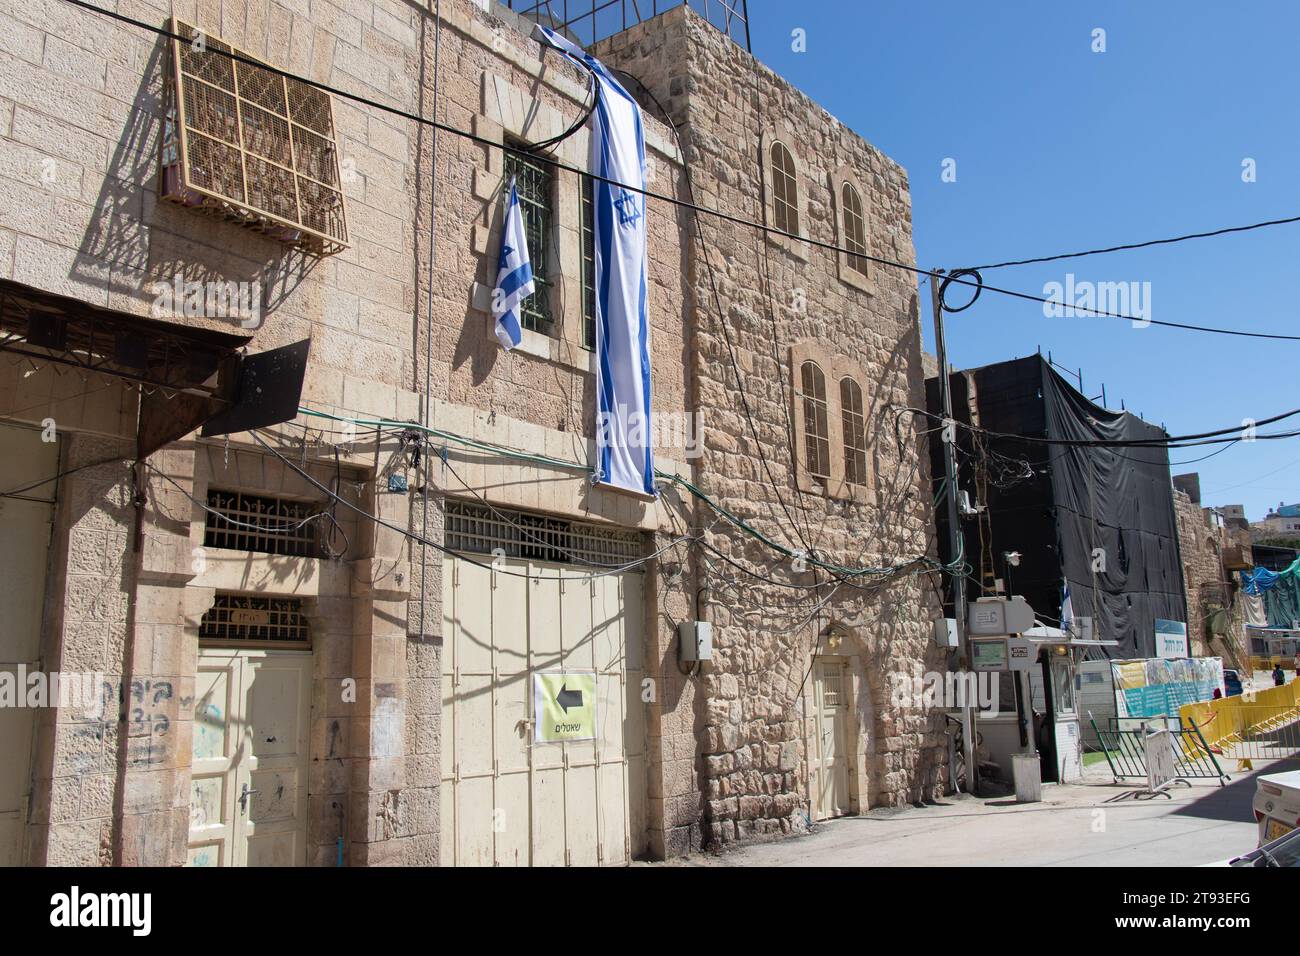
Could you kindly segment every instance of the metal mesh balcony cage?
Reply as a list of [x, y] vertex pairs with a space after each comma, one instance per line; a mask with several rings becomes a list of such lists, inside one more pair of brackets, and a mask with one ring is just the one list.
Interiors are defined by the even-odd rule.
[[677, 6], [688, 5], [713, 26], [749, 51], [750, 44], [747, 0], [498, 0], [502, 4], [521, 16], [557, 30], [585, 48]]
[[260, 61], [182, 21], [173, 18], [170, 32], [189, 41], [172, 38], [166, 117], [162, 149], [162, 194], [169, 200], [216, 214], [316, 255], [332, 255], [349, 246], [331, 97], [325, 92], [261, 66]]

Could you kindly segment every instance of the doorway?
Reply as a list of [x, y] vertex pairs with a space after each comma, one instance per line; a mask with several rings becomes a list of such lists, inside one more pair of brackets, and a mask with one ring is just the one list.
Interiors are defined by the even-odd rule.
[[[55, 504], [56, 482], [39, 480], [58, 473], [59, 442], [44, 441], [41, 430], [0, 423], [0, 489], [20, 489], [0, 500], [0, 604], [5, 617], [5, 627], [0, 630], [0, 671], [15, 687], [25, 680], [22, 673], [40, 670], [40, 641], [46, 585], [47, 562]], [[35, 710], [21, 705], [0, 707], [0, 866], [20, 865], [24, 852], [24, 832], [31, 787], [31, 759]]]
[[191, 779], [191, 812], [187, 866], [300, 866], [306, 863], [306, 827], [309, 727], [312, 657], [310, 650], [201, 648], [195, 692]]
[[813, 730], [815, 741], [812, 774], [816, 787], [815, 807], [817, 819], [829, 819], [853, 812], [850, 765], [851, 761], [846, 731], [850, 686], [846, 659], [837, 657], [817, 657], [814, 662], [813, 699]]

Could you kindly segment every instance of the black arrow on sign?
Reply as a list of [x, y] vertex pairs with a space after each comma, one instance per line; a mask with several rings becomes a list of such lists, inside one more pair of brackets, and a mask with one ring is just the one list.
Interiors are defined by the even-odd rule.
[[567, 689], [567, 681], [562, 687], [556, 698], [556, 703], [567, 713], [570, 707], [581, 708], [583, 705], [583, 697], [581, 691], [571, 691]]

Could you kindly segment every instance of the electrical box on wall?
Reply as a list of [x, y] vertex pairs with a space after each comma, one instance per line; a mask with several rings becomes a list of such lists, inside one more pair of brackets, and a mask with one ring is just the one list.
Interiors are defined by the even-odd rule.
[[712, 660], [712, 626], [710, 622], [702, 621], [683, 621], [678, 624], [679, 650], [679, 661], [691, 663]]
[[957, 623], [954, 618], [942, 618], [933, 622], [935, 642], [937, 646], [947, 648], [956, 648], [958, 644]]
[[1035, 625], [1034, 611], [1021, 596], [1016, 595], [1009, 598], [982, 598], [968, 605], [967, 625], [969, 634], [975, 636], [997, 636], [1022, 633]]

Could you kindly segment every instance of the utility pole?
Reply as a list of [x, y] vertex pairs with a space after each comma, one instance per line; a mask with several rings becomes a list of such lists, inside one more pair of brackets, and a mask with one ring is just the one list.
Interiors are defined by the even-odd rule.
[[[943, 427], [940, 433], [944, 451], [945, 492], [949, 537], [950, 561], [964, 560], [965, 553], [958, 504], [956, 445], [956, 430], [952, 423], [953, 415], [940, 290], [940, 270], [934, 270], [930, 275], [934, 327], [939, 373], [938, 378]], [[967, 785], [972, 794], [978, 789], [974, 702], [968, 699], [964, 702], [961, 721]], [[964, 573], [951, 573], [949, 577], [958, 639], [959, 656], [969, 664], [970, 660], [966, 622], [966, 582]]]

